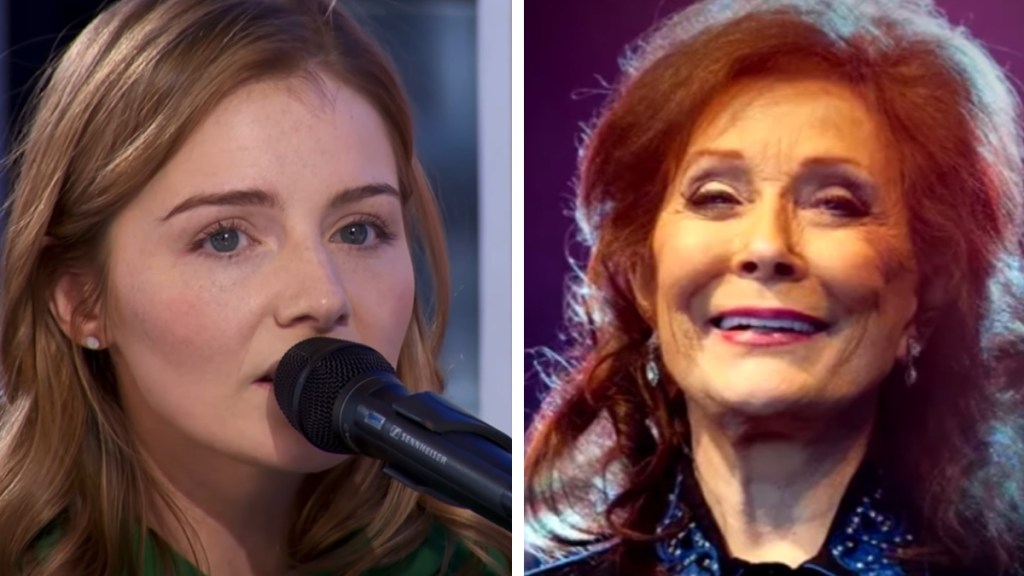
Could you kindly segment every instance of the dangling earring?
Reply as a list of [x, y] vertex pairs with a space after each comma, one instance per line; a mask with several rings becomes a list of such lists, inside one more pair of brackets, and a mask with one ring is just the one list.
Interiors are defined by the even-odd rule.
[[652, 387], [656, 387], [660, 381], [660, 372], [656, 360], [659, 348], [656, 336], [652, 336], [647, 345], [647, 358], [645, 368], [645, 374], [648, 384]]
[[88, 336], [85, 340], [84, 346], [91, 350], [99, 350], [101, 345], [101, 344], [98, 338], [94, 336]]
[[921, 353], [922, 349], [921, 345], [915, 339], [910, 339], [908, 345], [908, 352], [904, 376], [905, 376], [905, 383], [908, 388], [913, 386], [917, 380], [917, 372], [914, 363], [917, 358]]

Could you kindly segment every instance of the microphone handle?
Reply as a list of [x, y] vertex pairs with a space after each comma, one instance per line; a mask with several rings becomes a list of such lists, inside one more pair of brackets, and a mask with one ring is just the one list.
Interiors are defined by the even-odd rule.
[[346, 387], [346, 393], [339, 396], [334, 407], [337, 428], [354, 452], [382, 460], [387, 464], [383, 472], [414, 489], [456, 506], [466, 508], [511, 532], [512, 523], [511, 468], [510, 439], [432, 392], [409, 394], [392, 374], [374, 373], [357, 383]]

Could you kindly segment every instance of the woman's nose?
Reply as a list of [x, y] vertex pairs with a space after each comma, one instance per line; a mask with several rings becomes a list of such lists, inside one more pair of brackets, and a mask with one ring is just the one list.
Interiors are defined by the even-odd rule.
[[749, 221], [732, 262], [733, 272], [739, 276], [763, 282], [777, 280], [799, 280], [806, 272], [806, 263], [794, 247], [800, 232], [791, 212], [782, 202], [766, 202], [748, 215]]
[[350, 313], [349, 302], [344, 285], [344, 279], [337, 261], [325, 246], [318, 245], [305, 247], [283, 257], [285, 264], [281, 269], [279, 281], [285, 285], [277, 307], [276, 320], [281, 326], [309, 325], [319, 333], [325, 333], [348, 322]]

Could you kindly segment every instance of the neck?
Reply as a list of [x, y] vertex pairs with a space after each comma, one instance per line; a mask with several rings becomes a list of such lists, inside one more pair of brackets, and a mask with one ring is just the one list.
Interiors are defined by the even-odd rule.
[[781, 562], [794, 567], [814, 556], [823, 544], [846, 488], [864, 457], [874, 418], [872, 410], [846, 410], [838, 420], [835, 413], [823, 418], [749, 418], [703, 412], [696, 406], [689, 410], [695, 473], [701, 489], [732, 555], [753, 562]]
[[286, 574], [288, 567], [287, 537], [295, 498], [303, 476], [296, 474], [288, 474], [225, 459], [223, 455], [206, 455], [200, 450], [189, 450], [183, 458], [175, 458], [174, 451], [163, 445], [157, 457], [150, 452], [147, 459], [156, 478], [187, 523], [189, 531], [185, 532], [165, 503], [156, 501], [154, 528], [171, 546], [189, 558], [194, 545], [196, 558], [191, 559], [205, 574], [218, 575], [222, 574], [264, 576]]

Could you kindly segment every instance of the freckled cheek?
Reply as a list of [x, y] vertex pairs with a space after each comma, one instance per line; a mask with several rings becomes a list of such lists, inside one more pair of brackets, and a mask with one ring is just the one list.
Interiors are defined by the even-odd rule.
[[185, 284], [167, 276], [139, 278], [137, 274], [135, 280], [128, 280], [118, 287], [113, 326], [114, 336], [130, 357], [146, 365], [134, 366], [135, 371], [158, 370], [179, 373], [191, 371], [201, 372], [215, 360], [224, 358], [225, 350], [244, 333], [238, 321], [239, 307], [245, 304], [237, 298], [225, 298], [219, 287], [202, 282]]
[[397, 258], [348, 272], [346, 287], [356, 332], [365, 341], [384, 355], [392, 364], [396, 363], [411, 318], [415, 296], [415, 281], [411, 261], [407, 258]]

